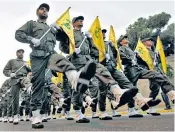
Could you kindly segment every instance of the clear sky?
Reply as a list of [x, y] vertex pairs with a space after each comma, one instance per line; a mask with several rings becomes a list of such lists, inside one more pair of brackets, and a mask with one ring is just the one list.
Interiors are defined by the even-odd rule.
[[[29, 60], [29, 54], [31, 50], [28, 45], [29, 44], [20, 43], [15, 40], [15, 31], [29, 20], [37, 20], [36, 14], [36, 10], [38, 6], [42, 3], [48, 3], [50, 6], [49, 16], [47, 22], [49, 25], [56, 21], [57, 18], [69, 7], [71, 7], [70, 13], [71, 17], [82, 15], [85, 17], [83, 31], [87, 31], [91, 25], [96, 16], [99, 16], [102, 28], [106, 28], [108, 31], [110, 25], [113, 25], [117, 38], [122, 34], [124, 34], [126, 29], [128, 25], [134, 22], [137, 18], [142, 17], [147, 17], [154, 14], [164, 12], [171, 14], [172, 18], [171, 18], [169, 23], [175, 22], [174, 7], [174, 1], [148, 0], [139, 0], [141, 1], [135, 0], [124, 0], [118, 1], [120, 0], [112, 1], [107, 0], [105, 1], [99, 0], [95, 1], [87, 0], [89, 1], [82, 0], [77, 1], [57, 0], [16, 0], [0, 0], [0, 38], [1, 42], [0, 53], [0, 86], [6, 78], [2, 72], [5, 65], [9, 59], [17, 58], [15, 54], [17, 49], [22, 48], [26, 51], [25, 54], [24, 60]], [[56, 50], [58, 51], [58, 46], [56, 46]]]

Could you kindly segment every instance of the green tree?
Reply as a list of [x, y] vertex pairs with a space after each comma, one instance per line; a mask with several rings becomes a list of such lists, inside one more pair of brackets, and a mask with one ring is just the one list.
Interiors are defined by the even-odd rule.
[[175, 23], [173, 23], [169, 25], [166, 30], [163, 31], [160, 36], [162, 41], [162, 42], [166, 44], [166, 43], [169, 44], [173, 44], [174, 46], [174, 27]]
[[[148, 19], [141, 17], [136, 20], [137, 21], [132, 24], [130, 24], [126, 30], [126, 32], [128, 36], [129, 41], [130, 41], [129, 45], [134, 51], [134, 47], [135, 48], [138, 41], [139, 37], [144, 35], [145, 33], [147, 37], [148, 36], [151, 36], [153, 30], [156, 29], [160, 31], [161, 31], [161, 30], [168, 22], [171, 17], [171, 15], [164, 12], [161, 12], [163, 13], [152, 15], [154, 16], [149, 16], [149, 18]], [[171, 27], [170, 29], [172, 29]], [[156, 39], [156, 36], [155, 37]]]
[[164, 12], [162, 12], [162, 13], [154, 15], [155, 16], [149, 16], [149, 18], [147, 20], [147, 27], [153, 29], [158, 29], [156, 28], [161, 29], [166, 25], [167, 25], [168, 22], [171, 17], [171, 15]]

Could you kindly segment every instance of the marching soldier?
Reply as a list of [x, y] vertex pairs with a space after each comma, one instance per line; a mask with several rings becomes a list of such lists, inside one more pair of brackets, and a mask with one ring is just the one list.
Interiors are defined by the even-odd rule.
[[10, 84], [10, 79], [7, 79], [2, 85], [1, 89], [2, 97], [2, 108], [3, 118], [3, 122], [7, 122], [8, 120], [7, 115], [8, 117], [8, 112], [7, 114], [8, 110], [8, 105], [12, 105], [10, 104], [8, 104], [9, 94], [10, 96], [9, 92], [10, 94], [10, 87], [11, 89]]
[[20, 49], [16, 51], [17, 59], [12, 59], [8, 61], [8, 62], [4, 68], [3, 72], [6, 77], [11, 77], [10, 83], [11, 89], [12, 103], [12, 115], [14, 119], [13, 120], [13, 124], [18, 124], [19, 122], [18, 116], [19, 106], [19, 92], [21, 87], [22, 89], [22, 87], [21, 83], [25, 76], [26, 77], [28, 73], [29, 71], [30, 73], [30, 70], [26, 64], [26, 63], [23, 59], [24, 50], [22, 49]]
[[[59, 26], [55, 23], [50, 26], [47, 25], [46, 21], [48, 17], [48, 13], [50, 8], [48, 4], [42, 3], [38, 8], [36, 12], [38, 19], [37, 21], [29, 21], [16, 31], [15, 36], [15, 38], [19, 41], [23, 43], [28, 43], [32, 49], [32, 51], [30, 55], [31, 65], [33, 77], [31, 81], [32, 83], [32, 91], [31, 104], [33, 116], [32, 125], [33, 128], [43, 128], [44, 126], [41, 122], [40, 109], [41, 111], [42, 103], [42, 96], [39, 96], [43, 93], [44, 87], [45, 75], [45, 69], [48, 68], [57, 72], [65, 73], [67, 77], [71, 84], [72, 88], [76, 89], [76, 91], [81, 92], [82, 88], [85, 89], [88, 87], [89, 80], [94, 76], [95, 72], [95, 63], [91, 62], [87, 63], [85, 67], [82, 71], [77, 72], [76, 68], [67, 60], [62, 56], [58, 54], [54, 51], [54, 48], [56, 44], [56, 40], [58, 40], [65, 43], [69, 41], [69, 38], [67, 36]], [[44, 36], [43, 36], [46, 32], [47, 31], [49, 32]], [[80, 81], [83, 80], [85, 81]]]
[[[160, 59], [158, 53], [157, 55], [156, 51], [153, 51], [153, 47], [154, 49], [153, 45], [152, 38], [146, 36], [142, 36], [141, 42], [142, 40], [142, 42], [148, 50], [152, 59], [154, 63], [154, 70], [158, 72], [161, 74], [163, 73], [160, 73], [160, 70], [158, 67], [158, 63], [160, 63]], [[157, 96], [159, 92], [160, 87], [158, 83], [150, 79], [149, 78], [150, 84], [150, 88], [151, 92], [149, 96], [151, 98], [156, 99]], [[149, 70], [149, 68], [146, 62], [144, 62], [140, 57], [138, 60], [138, 63], [141, 67]], [[150, 114], [154, 116], [159, 116], [160, 114], [161, 113], [157, 113], [153, 108], [150, 108], [148, 114]], [[168, 100], [166, 101], [164, 102], [168, 102], [169, 106], [170, 106], [170, 103], [167, 95], [163, 93], [164, 94], [163, 98], [164, 97]]]
[[[133, 84], [135, 86], [136, 86], [138, 79], [149, 79], [153, 80], [159, 84], [160, 84], [161, 87], [163, 92], [167, 94], [171, 101], [174, 103], [175, 96], [174, 87], [167, 79], [168, 78], [164, 78], [160, 73], [148, 70], [140, 67], [137, 63], [137, 58], [139, 58], [138, 54], [136, 54], [129, 48], [128, 44], [127, 35], [126, 35], [119, 37], [118, 43], [120, 46], [119, 51], [120, 49], [120, 55], [122, 60], [122, 64], [123, 64], [125, 68], [124, 71], [125, 74], [128, 78]], [[134, 107], [134, 102], [132, 101], [131, 100], [130, 105]], [[148, 106], [144, 108], [149, 108], [151, 104], [147, 103]]]

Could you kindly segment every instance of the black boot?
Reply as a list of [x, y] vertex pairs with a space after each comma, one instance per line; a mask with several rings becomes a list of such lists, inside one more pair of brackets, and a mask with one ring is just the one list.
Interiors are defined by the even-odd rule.
[[32, 124], [32, 128], [37, 129], [44, 128], [44, 125], [41, 123], [35, 123], [37, 124]]
[[83, 118], [78, 120], [77, 119], [76, 123], [89, 123], [90, 121], [90, 120], [86, 118]]
[[148, 102], [140, 108], [144, 111], [145, 111], [149, 109], [149, 107], [152, 107], [158, 105], [161, 101], [162, 100], [158, 99], [153, 100], [153, 99], [149, 101]]
[[130, 89], [124, 92], [121, 97], [120, 100], [119, 105], [118, 103], [117, 107], [114, 108], [115, 110], [129, 102], [129, 101], [133, 99], [134, 96], [138, 93], [138, 89], [136, 88], [132, 88], [134, 89]]
[[85, 93], [85, 92], [87, 89], [89, 84], [82, 83], [82, 79], [84, 82], [85, 80], [89, 81], [95, 74], [96, 68], [96, 64], [94, 62], [90, 61], [88, 62], [87, 63], [83, 69], [83, 70], [80, 74], [77, 85], [77, 92], [84, 93]]

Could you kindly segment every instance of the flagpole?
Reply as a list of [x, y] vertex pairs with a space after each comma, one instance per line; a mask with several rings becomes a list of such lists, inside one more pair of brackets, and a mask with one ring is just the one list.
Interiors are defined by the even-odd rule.
[[49, 28], [40, 39], [40, 41], [46, 36], [51, 29], [52, 28]]
[[25, 65], [25, 63], [23, 66], [18, 69], [15, 73], [15, 74], [21, 70]]
[[83, 40], [78, 48], [82, 48], [81, 47], [87, 37], [85, 36]]

